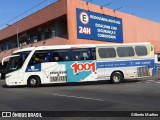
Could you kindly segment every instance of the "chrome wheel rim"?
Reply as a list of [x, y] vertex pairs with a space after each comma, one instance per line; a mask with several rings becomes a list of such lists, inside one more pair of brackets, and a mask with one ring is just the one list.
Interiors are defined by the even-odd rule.
[[119, 82], [120, 80], [120, 75], [115, 75], [114, 74], [113, 79], [115, 82]]
[[35, 85], [36, 84], [36, 80], [35, 79], [31, 79], [30, 82], [31, 85]]

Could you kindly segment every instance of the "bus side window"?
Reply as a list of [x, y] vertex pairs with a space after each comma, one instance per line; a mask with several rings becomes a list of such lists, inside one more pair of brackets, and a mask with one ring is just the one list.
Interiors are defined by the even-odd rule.
[[54, 50], [52, 55], [53, 61], [53, 62], [57, 62], [68, 61], [70, 60], [70, 54], [69, 50]]
[[89, 58], [89, 57], [88, 53], [84, 52], [83, 55], [83, 59], [81, 60], [88, 60]]
[[79, 60], [79, 56], [75, 56], [74, 58], [75, 60]]
[[39, 60], [38, 62], [41, 63], [45, 62], [45, 59], [46, 53], [42, 53], [38, 56]]
[[52, 56], [53, 60], [53, 62], [55, 62], [59, 60], [58, 53], [57, 52], [53, 52]]
[[65, 56], [65, 60], [68, 61], [69, 60], [69, 56]]
[[30, 60], [29, 65], [29, 66], [39, 63], [39, 59], [34, 53]]
[[51, 51], [36, 51], [31, 58], [29, 64], [29, 66], [40, 63], [49, 62], [51, 61], [50, 52]]
[[55, 56], [57, 57], [54, 57], [54, 61], [59, 61], [59, 57]]
[[79, 51], [73, 49], [71, 52], [72, 60], [76, 61], [80, 60], [80, 55]]
[[45, 58], [45, 62], [51, 62], [51, 54], [52, 53], [48, 52]]
[[91, 59], [94, 60], [96, 59], [96, 52], [95, 48], [91, 48]]
[[72, 57], [72, 60], [76, 61], [81, 60], [92, 60], [91, 53], [90, 49], [88, 48], [79, 48], [77, 49], [73, 49], [72, 51], [72, 55], [71, 53]]

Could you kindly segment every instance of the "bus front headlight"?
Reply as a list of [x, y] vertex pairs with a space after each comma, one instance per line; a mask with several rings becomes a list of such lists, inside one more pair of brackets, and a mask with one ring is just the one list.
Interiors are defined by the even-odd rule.
[[7, 78], [11, 77], [11, 75], [7, 75], [6, 74], [5, 79], [9, 79]]

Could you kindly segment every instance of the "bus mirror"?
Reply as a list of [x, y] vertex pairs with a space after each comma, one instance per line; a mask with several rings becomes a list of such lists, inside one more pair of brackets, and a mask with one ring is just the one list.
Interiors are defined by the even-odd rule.
[[151, 51], [153, 51], [153, 45], [151, 45]]

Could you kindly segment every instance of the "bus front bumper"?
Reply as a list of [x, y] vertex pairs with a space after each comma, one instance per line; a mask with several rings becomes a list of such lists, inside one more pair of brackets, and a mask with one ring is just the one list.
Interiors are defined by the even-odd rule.
[[12, 78], [11, 75], [6, 75], [5, 80], [7, 86], [13, 86], [24, 85], [28, 85], [22, 81], [17, 80], [20, 78]]

